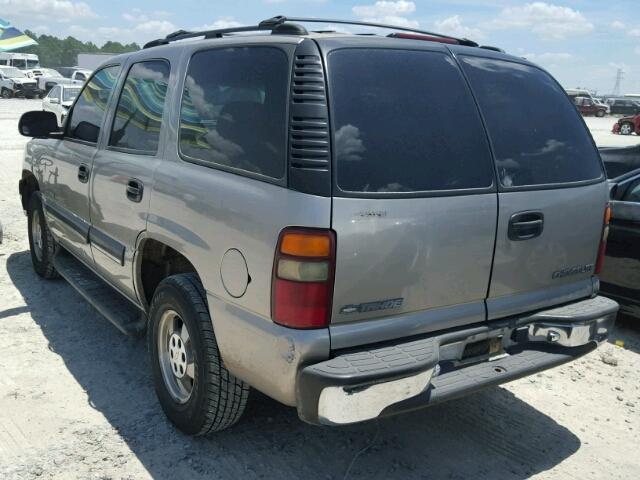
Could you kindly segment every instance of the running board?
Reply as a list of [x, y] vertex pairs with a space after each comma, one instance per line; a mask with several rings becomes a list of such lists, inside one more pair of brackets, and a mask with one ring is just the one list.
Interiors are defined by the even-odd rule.
[[63, 248], [59, 247], [53, 262], [57, 272], [101, 314], [112, 323], [123, 333], [127, 335], [140, 335], [145, 329], [144, 313], [136, 307], [121, 294], [94, 273], [81, 262]]

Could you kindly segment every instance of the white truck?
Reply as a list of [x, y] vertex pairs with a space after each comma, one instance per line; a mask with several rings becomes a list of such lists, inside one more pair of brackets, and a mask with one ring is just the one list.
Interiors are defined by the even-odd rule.
[[67, 67], [60, 68], [69, 75], [67, 76], [57, 70], [48, 68], [41, 68], [25, 71], [27, 76], [36, 80], [37, 84], [38, 93], [40, 97], [46, 96], [53, 87], [57, 85], [78, 86], [82, 86], [91, 74], [91, 70]]
[[35, 54], [20, 53], [0, 52], [0, 66], [11, 66], [23, 70], [34, 69], [40, 67], [39, 57]]
[[0, 66], [0, 96], [6, 99], [16, 97], [33, 98], [38, 95], [37, 87], [37, 83], [35, 79], [29, 78], [24, 74], [24, 72], [13, 66]]

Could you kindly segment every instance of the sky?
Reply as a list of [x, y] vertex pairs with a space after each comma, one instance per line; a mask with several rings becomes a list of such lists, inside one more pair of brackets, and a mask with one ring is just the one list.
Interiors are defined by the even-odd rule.
[[[566, 88], [583, 87], [605, 94], [613, 90], [617, 68], [623, 69], [622, 92], [640, 94], [640, 9], [636, 0], [550, 0], [546, 2], [532, 2], [508, 0], [458, 0], [438, 1], [416, 0], [237, 0], [230, 1], [204, 0], [0, 0], [0, 15], [18, 28], [61, 37], [71, 36], [100, 45], [108, 40], [143, 43], [180, 29], [202, 29], [255, 24], [264, 19], [277, 15], [301, 16], [382, 22], [466, 37], [482, 44], [499, 46], [511, 54], [525, 57], [550, 71]], [[362, 31], [356, 27], [346, 27], [355, 32]]]

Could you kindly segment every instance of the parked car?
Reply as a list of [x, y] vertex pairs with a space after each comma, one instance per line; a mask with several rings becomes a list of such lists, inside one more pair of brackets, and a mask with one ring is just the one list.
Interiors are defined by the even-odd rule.
[[27, 70], [37, 68], [40, 66], [38, 55], [32, 54], [13, 52], [0, 52], [0, 66], [12, 66], [21, 70]]
[[593, 100], [589, 98], [583, 97], [575, 97], [574, 102], [579, 112], [583, 115], [594, 115], [598, 117], [604, 117], [607, 112], [607, 107], [599, 104]]
[[640, 114], [634, 116], [624, 117], [620, 119], [613, 125], [612, 132], [617, 133], [624, 135], [629, 135], [633, 133], [640, 135]]
[[82, 86], [90, 74], [91, 73], [84, 70], [74, 70], [69, 78], [65, 77], [57, 71], [52, 69], [47, 69], [47, 74], [37, 77], [39, 93], [44, 97], [55, 85], [59, 85]]
[[604, 107], [606, 111], [606, 114], [610, 114], [610, 106], [601, 99], [599, 98], [593, 98], [594, 103], [597, 105]]
[[610, 182], [627, 175], [634, 170], [640, 169], [640, 145], [625, 147], [601, 147], [599, 151], [604, 163], [608, 178]]
[[58, 125], [61, 127], [70, 107], [80, 92], [80, 86], [61, 85], [57, 85], [52, 88], [48, 94], [43, 100], [43, 110], [53, 112], [56, 116]]
[[37, 82], [33, 79], [28, 78], [23, 72], [15, 67], [0, 66], [0, 96], [3, 98], [24, 97], [29, 98], [34, 98], [37, 94]]
[[609, 228], [605, 263], [600, 277], [602, 293], [620, 302], [622, 312], [640, 318], [640, 144], [633, 147], [601, 149], [601, 155], [606, 165], [611, 187], [611, 220]]
[[610, 110], [611, 114], [635, 115], [640, 113], [640, 104], [638, 101], [627, 99], [609, 99], [608, 102], [610, 106]]
[[156, 391], [164, 412], [182, 431], [199, 435], [229, 427], [240, 418], [252, 387], [297, 410], [303, 421], [326, 425], [348, 424], [427, 406], [580, 358], [608, 338], [619, 306], [598, 294], [597, 276], [602, 264], [608, 189], [601, 160], [582, 119], [561, 87], [549, 74], [526, 60], [480, 47], [468, 40], [413, 33], [410, 39], [310, 32], [279, 16], [254, 26], [192, 33], [180, 32], [150, 43], [138, 52], [116, 56], [93, 72], [59, 130], [52, 112], [28, 112], [20, 119], [19, 132], [30, 137], [19, 188], [27, 215], [32, 264], [42, 278], [63, 277], [125, 334], [147, 334]]
[[58, 70], [63, 77], [71, 79], [80, 82], [84, 83], [91, 75], [92, 71], [78, 67], [59, 67]]
[[592, 95], [588, 90], [582, 89], [567, 89], [565, 90], [567, 94], [572, 101], [575, 101], [575, 98], [580, 97], [588, 98], [593, 100], [594, 99]]

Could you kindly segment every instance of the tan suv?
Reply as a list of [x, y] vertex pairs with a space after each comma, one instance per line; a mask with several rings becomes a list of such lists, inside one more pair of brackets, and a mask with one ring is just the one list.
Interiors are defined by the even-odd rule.
[[167, 416], [186, 433], [201, 434], [229, 427], [241, 417], [251, 387], [297, 409], [302, 420], [325, 425], [349, 424], [436, 403], [564, 363], [594, 350], [611, 332], [618, 304], [598, 296], [598, 273], [604, 253], [608, 191], [600, 158], [585, 125], [564, 91], [550, 75], [527, 61], [460, 39], [419, 32], [383, 37], [307, 31], [301, 24], [318, 20], [277, 17], [254, 26], [203, 32], [179, 32], [147, 45], [142, 51], [112, 58], [94, 72], [72, 106], [62, 130], [51, 112], [30, 112], [21, 117], [20, 132], [35, 138], [28, 144], [20, 190], [28, 219], [33, 266], [43, 278], [63, 277], [125, 334], [147, 333], [157, 395]]

